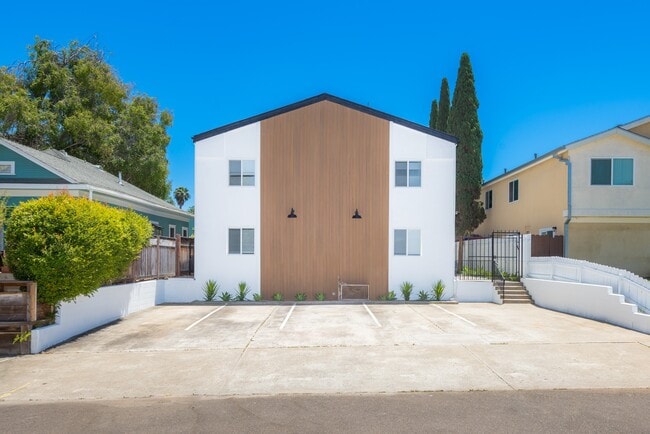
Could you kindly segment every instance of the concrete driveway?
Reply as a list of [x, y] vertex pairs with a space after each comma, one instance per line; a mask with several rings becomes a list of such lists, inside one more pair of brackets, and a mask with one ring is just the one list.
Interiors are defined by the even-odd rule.
[[75, 399], [117, 399], [125, 397], [156, 397], [262, 395], [318, 393], [391, 393], [411, 391], [436, 391], [631, 388], [650, 388], [650, 336], [621, 328], [527, 305], [457, 304], [335, 304], [262, 305], [251, 303], [246, 305], [163, 305], [132, 315], [126, 319], [38, 355], [0, 359], [0, 399], [8, 401]]

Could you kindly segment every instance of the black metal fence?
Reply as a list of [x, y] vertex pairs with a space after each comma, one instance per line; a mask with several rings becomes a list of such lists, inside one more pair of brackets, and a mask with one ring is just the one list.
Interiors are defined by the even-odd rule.
[[522, 237], [519, 232], [509, 231], [494, 231], [490, 237], [474, 237], [464, 239], [462, 243], [460, 241], [456, 242], [456, 274], [459, 279], [482, 280], [497, 280], [501, 279], [512, 280], [517, 280], [521, 277], [522, 269]]

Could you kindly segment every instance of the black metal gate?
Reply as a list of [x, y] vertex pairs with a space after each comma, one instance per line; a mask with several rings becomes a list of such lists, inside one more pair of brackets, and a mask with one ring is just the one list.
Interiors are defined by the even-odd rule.
[[517, 280], [521, 277], [523, 265], [522, 246], [522, 236], [520, 232], [514, 231], [495, 231], [488, 237], [479, 237], [465, 238], [462, 243], [456, 242], [456, 274], [459, 279], [487, 280]]

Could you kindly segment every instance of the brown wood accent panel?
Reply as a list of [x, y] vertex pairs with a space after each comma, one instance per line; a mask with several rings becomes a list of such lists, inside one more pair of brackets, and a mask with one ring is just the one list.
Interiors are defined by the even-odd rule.
[[[316, 292], [324, 292], [328, 299], [336, 299], [337, 278], [350, 283], [368, 283], [371, 300], [387, 291], [388, 277], [389, 122], [328, 101], [325, 101], [261, 121], [261, 162], [260, 177], [261, 199], [261, 287], [263, 298], [270, 298], [273, 293], [282, 292], [286, 299], [292, 299], [297, 292], [305, 292], [311, 300]], [[293, 206], [298, 217], [294, 219], [286, 218]], [[363, 219], [351, 219], [357, 207]]]

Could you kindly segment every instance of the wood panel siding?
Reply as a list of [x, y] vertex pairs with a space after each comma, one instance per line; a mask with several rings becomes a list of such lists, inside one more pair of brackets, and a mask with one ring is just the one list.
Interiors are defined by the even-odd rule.
[[[261, 199], [261, 287], [263, 298], [270, 298], [274, 292], [282, 292], [286, 299], [292, 299], [297, 292], [305, 292], [311, 300], [317, 292], [324, 292], [328, 300], [336, 298], [337, 278], [349, 283], [366, 283], [370, 285], [369, 295], [372, 300], [387, 291], [388, 273], [389, 122], [385, 120], [327, 101], [308, 106], [261, 121], [261, 160], [260, 177]], [[363, 219], [351, 219], [357, 207]], [[298, 218], [286, 218], [293, 207]]]

